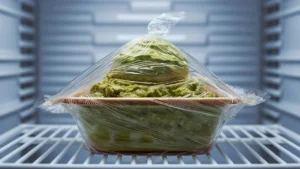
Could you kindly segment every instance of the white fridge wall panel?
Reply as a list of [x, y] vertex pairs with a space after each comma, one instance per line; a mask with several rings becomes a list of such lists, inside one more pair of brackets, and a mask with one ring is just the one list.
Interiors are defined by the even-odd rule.
[[[0, 79], [1, 81], [0, 86], [0, 90], [1, 94], [0, 101], [1, 101], [0, 106], [2, 107], [6, 104], [14, 101], [19, 98], [18, 92], [19, 88], [18, 80], [21, 70], [20, 64], [17, 58], [16, 60], [13, 59], [17, 53], [18, 49], [18, 45], [19, 35], [17, 34], [18, 30], [18, 22], [19, 22], [18, 18], [10, 15], [10, 13], [6, 11], [16, 11], [18, 6], [16, 2], [6, 0], [1, 3], [0, 16], [1, 23], [0, 30], [0, 38], [1, 36], [0, 43]], [[7, 86], [10, 86], [10, 90], [7, 90]], [[0, 111], [0, 115], [6, 113]]]
[[[286, 127], [287, 128], [288, 128], [297, 133], [300, 134], [299, 127], [299, 116], [296, 116], [296, 119], [295, 116], [296, 115], [290, 114], [285, 113], [280, 116], [279, 122], [281, 125]], [[294, 110], [298, 115], [300, 114], [300, 110], [298, 109], [299, 110]]]
[[[261, 39], [260, 32], [261, 2], [257, 0], [247, 0], [242, 3], [238, 1], [179, 1], [175, 0], [167, 1], [159, 1], [163, 4], [161, 8], [145, 8], [150, 1], [131, 1], [127, 0], [121, 1], [114, 0], [110, 1], [84, 1], [72, 0], [52, 1], [42, 0], [40, 3], [40, 31], [41, 81], [40, 89], [43, 94], [54, 94], [68, 84], [71, 80], [97, 61], [132, 39], [139, 36], [147, 33], [147, 25], [151, 19], [163, 12], [184, 10], [187, 14], [186, 19], [179, 23], [166, 38], [195, 57], [224, 81], [229, 84], [247, 88], [260, 88], [260, 45]], [[258, 122], [258, 109], [254, 108], [247, 110], [243, 110], [234, 123], [244, 122], [253, 123]], [[43, 112], [40, 117], [42, 121], [47, 118]], [[251, 120], [244, 120], [252, 116]], [[63, 118], [69, 119], [62, 114]]]
[[[90, 22], [86, 23], [85, 22], [69, 23], [69, 20], [65, 20], [62, 22], [50, 22], [46, 20], [42, 20], [41, 23], [42, 23], [41, 28], [41, 33], [52, 33], [56, 35], [60, 33], [63, 34], [72, 34], [81, 33], [92, 34], [97, 31], [101, 33], [101, 32], [106, 31], [104, 32], [123, 33], [142, 34], [147, 33], [147, 23], [141, 24], [135, 25], [137, 24], [126, 24], [114, 25], [104, 24], [96, 25]], [[243, 35], [252, 34], [259, 37], [259, 33], [254, 30], [259, 25], [227, 24], [214, 24], [202, 25], [192, 24], [190, 25], [182, 23], [178, 23], [171, 31], [171, 36], [174, 32], [183, 33], [189, 33], [186, 29], [190, 31], [199, 32], [206, 34], [218, 34], [225, 35], [223, 34], [239, 35], [237, 34]], [[186, 32], [181, 32], [183, 28]], [[56, 17], [59, 17], [58, 13]], [[160, 14], [156, 14], [157, 17]], [[60, 15], [65, 15], [64, 13]], [[108, 28], [112, 28], [108, 30]]]
[[18, 22], [19, 22], [18, 18], [12, 17], [11, 16], [0, 13], [0, 14], [1, 25], [6, 25], [0, 27], [0, 35], [2, 40], [0, 42], [0, 46], [1, 52], [5, 52], [4, 49], [7, 52], [11, 52], [18, 49], [17, 43], [19, 39], [19, 35], [15, 33], [18, 32]]
[[282, 40], [284, 44], [281, 49], [282, 51], [283, 52], [297, 51], [299, 52], [300, 37], [299, 33], [295, 33], [295, 32], [299, 32], [299, 24], [300, 18], [299, 11], [300, 13], [299, 7], [300, 9], [300, 4], [299, 2], [297, 3], [292, 3], [296, 6], [292, 6], [281, 9], [284, 11], [290, 12], [289, 11], [293, 12], [293, 11], [296, 7], [295, 13], [290, 15], [281, 17], [281, 20], [280, 20], [282, 27], [283, 31], [281, 35]]
[[[8, 130], [13, 128], [20, 124], [20, 118], [18, 114], [16, 113], [12, 113], [8, 114], [3, 115], [5, 116], [0, 116], [0, 134], [4, 134], [3, 133], [8, 131]], [[1, 105], [0, 105], [1, 107], [3, 106]]]
[[[13, 127], [19, 123], [22, 118], [19, 117], [23, 112], [27, 111], [29, 107], [33, 105], [33, 100], [31, 96], [36, 92], [34, 84], [34, 72], [29, 75], [29, 70], [34, 67], [33, 58], [34, 60], [33, 54], [29, 54], [28, 51], [35, 47], [32, 38], [32, 34], [35, 32], [33, 28], [25, 24], [33, 23], [34, 18], [33, 14], [28, 11], [30, 7], [28, 6], [27, 2], [23, 2], [22, 0], [2, 0], [0, 3], [0, 18], [1, 22], [0, 31], [0, 80], [0, 90], [1, 94], [0, 101], [0, 124], [1, 132]], [[27, 78], [33, 78], [32, 80]]]
[[[21, 70], [21, 69], [18, 62], [14, 63], [15, 62], [9, 63], [6, 62], [2, 63], [0, 62], [0, 76], [1, 84], [0, 82], [1, 101], [0, 105], [4, 104], [3, 105], [12, 101], [18, 98], [19, 98], [18, 92], [19, 90], [19, 85], [18, 80]], [[8, 85], [10, 89], [9, 90], [7, 89]]]
[[267, 40], [265, 47], [264, 66], [264, 89], [271, 95], [271, 99], [266, 103], [263, 110], [264, 114], [264, 120], [275, 123], [278, 122], [297, 132], [300, 126], [299, 122], [300, 114], [299, 110], [300, 96], [299, 88], [300, 84], [300, 57], [299, 52], [300, 44], [298, 31], [300, 28], [300, 1], [290, 0], [288, 1], [274, 1], [274, 3], [265, 8], [266, 14], [264, 18], [266, 24], [265, 33], [265, 37]]

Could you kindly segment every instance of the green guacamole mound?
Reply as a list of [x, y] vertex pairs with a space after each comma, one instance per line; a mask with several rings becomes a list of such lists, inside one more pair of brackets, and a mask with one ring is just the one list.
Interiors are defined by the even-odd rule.
[[145, 85], [137, 84], [133, 82], [127, 80], [113, 79], [109, 78], [105, 78], [104, 80], [97, 83], [93, 85], [90, 91], [90, 95], [93, 97], [216, 97], [216, 95], [205, 88], [204, 84], [204, 80], [200, 79], [192, 78], [188, 78], [187, 80], [180, 82], [171, 84], [149, 85]]
[[[178, 104], [130, 105], [116, 103], [112, 105], [106, 105], [100, 104], [96, 106], [79, 106], [77, 117], [80, 123], [79, 127], [84, 134], [87, 143], [96, 151], [115, 152], [166, 152], [170, 151], [179, 152], [183, 151], [192, 152], [204, 152], [211, 146], [215, 131], [222, 123], [222, 108], [204, 104], [200, 104], [182, 105]], [[206, 79], [202, 78], [188, 77], [189, 72], [188, 63], [182, 52], [169, 42], [157, 36], [149, 35], [133, 41], [123, 47], [113, 59], [112, 66], [103, 80], [93, 85], [86, 96], [91, 97], [181, 97], [199, 97], [203, 98], [212, 97], [217, 97], [217, 95], [209, 90]]]
[[112, 68], [108, 74], [108, 78], [112, 78], [129, 80], [138, 82], [153, 83], [169, 82], [181, 80], [186, 79], [188, 75], [189, 70], [188, 65], [186, 58], [182, 54], [182, 52], [169, 42], [158, 36], [152, 35], [147, 35], [149, 36], [144, 36], [133, 41], [123, 47], [114, 58]]
[[205, 84], [204, 79], [188, 77], [189, 70], [187, 59], [183, 56], [181, 51], [169, 42], [158, 36], [152, 35], [147, 35], [132, 41], [119, 50], [113, 60], [111, 68], [103, 80], [93, 85], [90, 91], [89, 95], [93, 97], [216, 97], [216, 95], [205, 88]]

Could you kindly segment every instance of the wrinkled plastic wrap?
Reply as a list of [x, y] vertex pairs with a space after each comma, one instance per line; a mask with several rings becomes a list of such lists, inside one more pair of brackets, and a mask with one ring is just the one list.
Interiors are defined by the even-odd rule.
[[126, 154], [163, 153], [208, 153], [214, 144], [223, 125], [230, 120], [245, 106], [251, 106], [263, 102], [267, 96], [262, 92], [253, 92], [229, 86], [220, 81], [216, 76], [205, 68], [193, 57], [164, 39], [174, 25], [185, 16], [183, 11], [179, 13], [164, 13], [149, 23], [148, 28], [148, 35], [136, 38], [102, 59], [74, 80], [57, 94], [47, 99], [40, 107], [55, 113], [64, 112], [71, 113], [77, 124], [88, 149], [96, 153], [122, 153]]

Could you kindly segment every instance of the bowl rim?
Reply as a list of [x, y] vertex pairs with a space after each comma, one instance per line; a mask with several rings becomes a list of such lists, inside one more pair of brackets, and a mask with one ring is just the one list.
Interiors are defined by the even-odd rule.
[[188, 105], [189, 104], [196, 104], [194, 103], [209, 105], [217, 105], [234, 104], [238, 104], [242, 102], [240, 99], [233, 98], [227, 97], [223, 97], [201, 98], [193, 98], [171, 97], [149, 97], [145, 98], [119, 97], [104, 97], [106, 98], [100, 97], [79, 97], [70, 96], [66, 97], [63, 97], [57, 98], [52, 101], [53, 104], [58, 103], [72, 104], [81, 105], [97, 106], [105, 104], [112, 104], [133, 105], [137, 105], [168, 104], [175, 104], [173, 105], [180, 104], [180, 105], [184, 104]]

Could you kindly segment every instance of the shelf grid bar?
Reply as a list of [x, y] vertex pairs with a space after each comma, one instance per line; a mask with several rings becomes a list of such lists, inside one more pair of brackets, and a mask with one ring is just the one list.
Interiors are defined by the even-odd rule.
[[[50, 140], [44, 140], [31, 150], [23, 156], [18, 160], [17, 159], [16, 163], [22, 163], [24, 161], [38, 150], [48, 142]], [[60, 131], [61, 130], [56, 130], [56, 131], [52, 133], [49, 137], [50, 138], [52, 138], [56, 136]], [[74, 129], [69, 129], [67, 133], [62, 137], [68, 136], [73, 130]]]
[[[118, 154], [116, 161], [112, 164], [107, 162], [109, 154], [103, 154], [102, 158], [97, 154], [89, 153], [88, 156], [81, 153], [88, 152], [83, 148], [83, 144], [76, 145], [76, 151], [72, 154], [70, 159], [64, 162], [62, 160], [71, 147], [77, 143], [82, 140], [76, 127], [69, 125], [64, 125], [60, 126], [54, 125], [21, 125], [8, 135], [13, 136], [19, 136], [14, 141], [7, 143], [9, 138], [6, 134], [0, 135], [0, 140], [7, 144], [0, 148], [0, 153], [8, 153], [0, 158], [0, 167], [9, 168], [22, 168], [23, 165], [29, 168], [105, 168], [148, 168], [210, 168], [264, 168], [300, 168], [300, 158], [283, 146], [288, 145], [300, 153], [300, 148], [297, 144], [290, 141], [289, 138], [298, 139], [297, 135], [292, 136], [297, 133], [289, 133], [285, 135], [285, 130], [290, 130], [274, 125], [267, 126], [261, 125], [252, 125], [240, 126], [236, 125], [224, 127], [220, 137], [217, 141], [215, 150], [225, 159], [225, 163], [218, 163], [213, 154], [205, 154], [210, 162], [204, 164], [200, 162], [198, 155], [190, 155], [194, 163], [185, 163], [182, 155], [177, 155], [175, 159], [176, 163], [170, 162], [174, 160], [165, 154], [161, 155], [162, 163], [158, 164], [153, 164], [151, 155], [146, 156], [146, 161], [141, 163], [137, 163], [137, 156], [133, 155], [130, 164], [121, 164], [122, 154]], [[253, 143], [257, 146], [269, 156], [275, 160], [276, 164], [267, 162], [267, 160], [252, 147]], [[284, 161], [280, 156], [269, 149], [266, 145], [272, 145], [293, 161]], [[30, 157], [47, 145], [51, 146], [35, 160], [30, 163]], [[228, 144], [235, 152], [235, 154], [227, 154], [220, 145], [220, 143]], [[11, 152], [5, 152], [8, 148], [19, 144], [21, 145]], [[35, 146], [26, 153], [22, 154], [22, 150], [31, 145]], [[245, 155], [238, 148], [238, 144], [246, 148], [247, 152]], [[54, 159], [48, 162], [42, 161], [51, 154], [54, 156]], [[248, 158], [247, 153], [260, 163], [252, 163]], [[92, 161], [94, 157], [100, 157], [99, 163], [95, 165]], [[6, 161], [18, 154], [16, 162]], [[60, 144], [66, 145], [62, 149], [54, 153]], [[242, 163], [233, 162], [235, 158], [241, 159]], [[84, 158], [82, 162], [78, 163], [74, 160]], [[228, 131], [231, 136], [226, 136]], [[240, 133], [245, 135], [241, 137]], [[62, 132], [61, 136], [57, 135]], [[51, 131], [48, 135], [45, 134]], [[74, 134], [70, 137], [73, 132]]]
[[[250, 164], [250, 163], [246, 157], [231, 143], [232, 142], [226, 141], [237, 153], [242, 161], [246, 164]], [[223, 138], [227, 138], [227, 137], [222, 131], [220, 134]]]
[[212, 164], [217, 164], [217, 163], [213, 158], [210, 153], [208, 154], [206, 154], [206, 155], [211, 163]]
[[104, 155], [103, 156], [99, 164], [101, 165], [105, 164], [108, 157], [108, 155], [106, 154]]
[[270, 142], [277, 148], [283, 152], [287, 155], [294, 160], [298, 162], [300, 162], [300, 159], [295, 155], [290, 152], [283, 147], [267, 137], [261, 132], [261, 129], [256, 130], [254, 131], [262, 137], [266, 139]]
[[[57, 142], [55, 143], [45, 152], [37, 159], [33, 162], [33, 164], [37, 164], [39, 163], [47, 157], [56, 147], [60, 142]], [[55, 131], [55, 135], [59, 133], [64, 129], [62, 128], [59, 129]], [[62, 140], [64, 138], [63, 136]]]
[[132, 158], [132, 160], [131, 164], [134, 165], [136, 164], [136, 155], [133, 155]]
[[78, 156], [80, 152], [83, 148], [83, 144], [81, 144], [78, 148], [75, 153], [68, 162], [67, 164], [69, 165], [74, 163], [75, 160]]
[[[177, 156], [179, 164], [182, 165], [184, 164], [184, 162], [182, 158], [182, 156], [178, 155], [180, 156]], [[196, 163], [196, 160], [194, 159], [195, 160]], [[193, 157], [194, 158], [194, 155]]]
[[253, 141], [254, 141], [266, 152], [272, 157], [279, 163], [282, 164], [286, 164], [286, 162], [284, 161], [279, 157], [275, 154], [269, 149], [264, 145], [258, 141], [248, 132], [243, 128], [240, 128], [241, 131], [247, 136], [253, 139]]
[[245, 147], [251, 152], [253, 156], [257, 158], [261, 163], [265, 164], [269, 163], [267, 161], [263, 159], [259, 154], [258, 156], [258, 153], [250, 147], [247, 143], [243, 141], [233, 129], [229, 128], [228, 127], [228, 131], [235, 137], [238, 138]]
[[[266, 132], [267, 130], [270, 134], [271, 133], [277, 137], [282, 140], [286, 143], [294, 148], [298, 151], [300, 151], [300, 147], [295, 144], [292, 142], [281, 136], [276, 133], [272, 133], [272, 131], [268, 128], [266, 128]], [[298, 141], [300, 141], [299, 139]]]
[[166, 156], [164, 155], [162, 155], [163, 164], [166, 165], [168, 164], [168, 161]]
[[220, 153], [224, 158], [228, 164], [234, 164], [227, 154], [223, 152], [223, 151], [217, 143], [216, 146], [216, 147]]
[[37, 127], [29, 131], [28, 132], [17, 139], [4, 146], [0, 149], [0, 153], [4, 152], [6, 150], [17, 143], [24, 138], [32, 134], [37, 131], [42, 129], [42, 127]]
[[[25, 143], [21, 146], [11, 152], [0, 160], [0, 163], [5, 161], [9, 159], [15, 155], [23, 150], [36, 140], [34, 140], [34, 139], [30, 141]], [[47, 132], [51, 130], [51, 128], [46, 128], [46, 129], [37, 135], [36, 138], [38, 138], [42, 136], [47, 133]]]
[[[75, 139], [71, 142], [69, 142], [67, 146], [57, 155], [55, 159], [54, 158], [50, 164], [56, 164], [63, 156], [75, 142], [76, 140]], [[59, 144], [64, 140], [62, 140], [58, 142]]]
[[152, 164], [152, 160], [150, 155], [148, 155], [147, 158], [147, 165], [148, 165]]
[[[89, 164], [94, 155], [95, 154], [91, 153], [89, 155], [83, 164], [85, 165]], [[117, 165], [117, 162], [116, 163]]]
[[201, 163], [197, 156], [195, 155], [193, 155], [193, 158], [195, 162], [195, 164], [200, 165], [198, 164], [202, 164]]
[[122, 156], [118, 154], [115, 164], [118, 165], [120, 164], [122, 157]]

